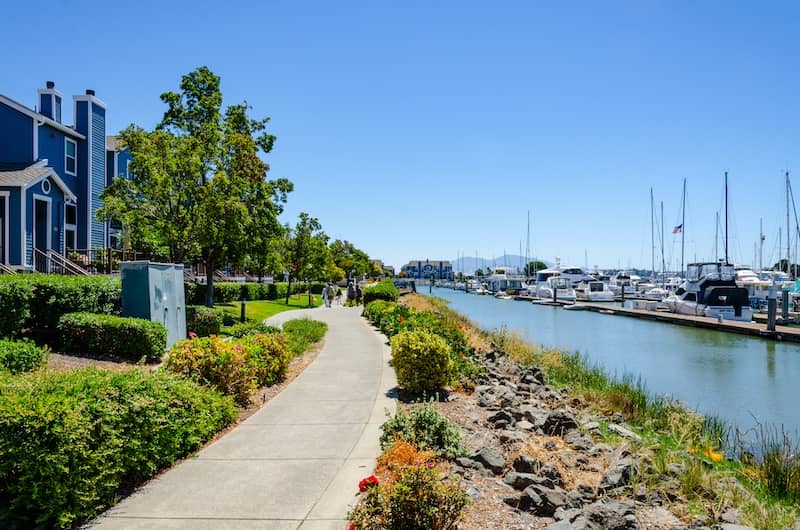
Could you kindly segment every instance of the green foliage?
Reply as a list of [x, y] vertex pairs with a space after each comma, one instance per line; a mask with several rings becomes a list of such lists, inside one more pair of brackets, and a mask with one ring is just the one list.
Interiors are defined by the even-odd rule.
[[399, 292], [395, 286], [391, 281], [383, 281], [374, 286], [366, 289], [365, 288], [363, 295], [364, 303], [365, 305], [375, 300], [383, 300], [392, 302], [396, 302], [399, 296]]
[[[287, 297], [288, 283], [282, 282], [269, 284], [249, 282], [242, 284], [227, 282], [216, 282], [214, 290], [214, 302], [221, 304], [239, 301], [244, 296], [248, 301], [259, 300], [278, 300]], [[186, 281], [184, 285], [185, 291], [186, 303], [194, 305], [205, 305], [207, 289], [205, 285]], [[313, 294], [320, 294], [325, 284], [316, 282], [309, 285], [302, 283], [292, 283], [292, 294], [304, 293], [308, 287]]]
[[195, 450], [217, 432], [236, 419], [236, 409], [229, 398], [167, 373], [136, 370], [121, 372], [84, 369], [66, 372], [39, 372], [0, 379], [3, 390], [0, 395], [0, 526], [7, 528], [70, 528], [99, 513], [115, 502], [119, 495]]
[[258, 322], [245, 322], [243, 323], [239, 323], [234, 325], [227, 330], [227, 334], [232, 337], [239, 338], [249, 335], [259, 333], [279, 333], [281, 329]]
[[225, 341], [216, 336], [191, 339], [178, 342], [172, 347], [164, 364], [166, 369], [192, 379], [202, 384], [211, 386], [224, 394], [232, 396], [239, 405], [245, 406], [249, 403], [250, 397], [259, 386], [273, 383], [283, 377], [291, 356], [283, 334], [255, 334], [246, 336], [236, 341]]
[[403, 331], [394, 336], [391, 340], [391, 351], [392, 361], [400, 386], [411, 392], [418, 393], [437, 390], [450, 383], [451, 349], [443, 339], [435, 334], [424, 331]]
[[371, 276], [374, 271], [373, 264], [368, 255], [363, 251], [357, 248], [353, 244], [346, 240], [339, 240], [337, 239], [329, 245], [330, 252], [333, 264], [346, 276], [352, 275], [359, 277], [366, 275]]
[[187, 333], [193, 333], [199, 337], [205, 337], [219, 334], [223, 323], [223, 312], [215, 308], [210, 308], [203, 306], [186, 306], [186, 313]]
[[117, 356], [133, 361], [155, 361], [160, 359], [166, 349], [167, 331], [163, 324], [149, 320], [88, 313], [69, 313], [61, 317], [59, 328], [65, 350], [69, 352]]
[[758, 464], [761, 478], [768, 493], [776, 498], [788, 501], [794, 504], [800, 503], [800, 446], [789, 437], [783, 430], [779, 431], [775, 428], [766, 427], [762, 425], [757, 434], [760, 445], [760, 460]]
[[397, 472], [394, 482], [387, 484], [382, 484], [368, 488], [362, 502], [348, 514], [348, 518], [357, 530], [455, 530], [462, 517], [462, 510], [469, 504], [470, 500], [453, 479], [443, 479], [438, 469], [434, 467], [412, 465], [403, 467]]
[[0, 340], [0, 370], [4, 369], [13, 374], [32, 371], [40, 367], [45, 363], [49, 349], [43, 347], [39, 347], [32, 342], [27, 340], [18, 341], [8, 340]]
[[286, 296], [287, 303], [293, 279], [298, 280], [321, 278], [325, 275], [326, 270], [330, 268], [331, 260], [330, 252], [327, 246], [328, 237], [323, 231], [318, 219], [304, 212], [300, 212], [298, 221], [294, 227], [289, 230], [284, 245], [286, 253], [285, 258], [289, 271], [289, 285]]
[[289, 349], [294, 356], [302, 355], [311, 345], [320, 341], [326, 334], [328, 327], [326, 323], [306, 318], [290, 320], [284, 323], [282, 327], [283, 332], [287, 335]]
[[[106, 314], [119, 314], [121, 307], [121, 284], [119, 280], [100, 276], [88, 277], [32, 274], [28, 275], [0, 276], [0, 300], [5, 314], [0, 318], [0, 336], [18, 336], [23, 329], [27, 330], [26, 334], [38, 342], [58, 344], [58, 323], [63, 314], [75, 312], [86, 312]], [[6, 300], [12, 305], [5, 305]]]
[[458, 427], [441, 414], [434, 403], [429, 402], [413, 407], [409, 413], [399, 408], [396, 414], [382, 425], [381, 446], [384, 450], [391, 446], [397, 438], [401, 438], [421, 449], [434, 451], [438, 456], [451, 459], [466, 455], [466, 449], [461, 440], [461, 435]]
[[33, 296], [32, 286], [27, 282], [10, 281], [11, 275], [0, 275], [0, 305], [3, 309], [0, 312], [0, 337], [15, 337], [21, 335], [30, 318], [30, 303]]

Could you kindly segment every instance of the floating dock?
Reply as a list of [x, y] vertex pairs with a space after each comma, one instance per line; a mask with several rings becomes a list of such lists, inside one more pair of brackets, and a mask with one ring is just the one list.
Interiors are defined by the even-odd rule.
[[742, 334], [780, 341], [800, 342], [800, 328], [777, 325], [775, 331], [766, 330], [766, 324], [761, 323], [724, 320], [721, 322], [714, 318], [678, 314], [668, 312], [626, 308], [609, 304], [589, 303], [580, 302], [584, 309], [605, 314], [623, 316], [670, 323], [672, 324], [689, 326]]

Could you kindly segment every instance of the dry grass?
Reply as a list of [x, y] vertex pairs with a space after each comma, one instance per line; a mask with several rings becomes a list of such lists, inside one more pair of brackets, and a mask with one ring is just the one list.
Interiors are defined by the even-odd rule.
[[[520, 453], [534, 458], [545, 464], [553, 465], [558, 470], [562, 477], [565, 490], [575, 490], [579, 485], [586, 485], [594, 488], [598, 487], [603, 475], [607, 469], [608, 463], [604, 457], [588, 457], [566, 445], [561, 437], [557, 437], [541, 435], [542, 436], [533, 436], [525, 441], [521, 446], [518, 454], [511, 455], [514, 460]], [[576, 465], [575, 461], [580, 455], [588, 459], [588, 464]]]
[[423, 465], [436, 460], [436, 455], [433, 451], [427, 450], [421, 450], [412, 444], [399, 437], [391, 446], [378, 457], [376, 469], [377, 473], [384, 477], [388, 477], [401, 468], [405, 466], [416, 465]]

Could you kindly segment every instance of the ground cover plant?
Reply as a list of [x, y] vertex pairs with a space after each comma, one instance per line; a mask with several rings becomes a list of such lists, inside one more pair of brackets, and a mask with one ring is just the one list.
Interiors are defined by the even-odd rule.
[[401, 439], [421, 449], [430, 451], [442, 458], [453, 459], [466, 454], [466, 449], [462, 443], [459, 429], [440, 413], [433, 402], [427, 402], [413, 407], [408, 411], [400, 409], [382, 425], [382, 433], [380, 439], [381, 447], [385, 450], [394, 445], [397, 440]]
[[233, 401], [217, 392], [164, 371], [131, 370], [124, 372], [112, 372], [95, 369], [13, 375], [0, 375], [0, 528], [70, 528], [99, 513], [115, 502], [117, 496], [193, 451], [237, 417]]
[[282, 331], [287, 337], [287, 342], [290, 352], [295, 356], [302, 354], [312, 345], [320, 341], [326, 334], [328, 327], [326, 323], [306, 318], [289, 320], [282, 325]]

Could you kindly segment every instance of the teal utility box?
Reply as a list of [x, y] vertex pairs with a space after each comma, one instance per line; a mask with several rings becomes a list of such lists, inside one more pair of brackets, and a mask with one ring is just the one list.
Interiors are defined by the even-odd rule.
[[183, 265], [155, 263], [147, 261], [121, 262], [122, 298], [122, 315], [126, 317], [135, 317], [162, 323], [167, 328], [167, 349], [178, 340], [186, 338], [186, 325]]

